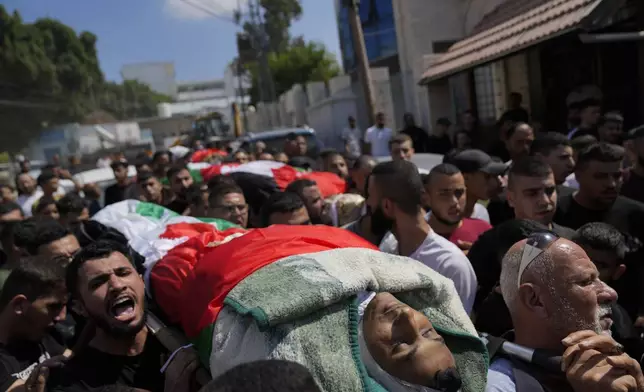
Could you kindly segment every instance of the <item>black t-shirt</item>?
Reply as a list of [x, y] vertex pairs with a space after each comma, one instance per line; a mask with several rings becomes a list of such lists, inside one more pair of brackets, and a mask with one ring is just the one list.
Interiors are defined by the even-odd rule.
[[146, 390], [152, 392], [164, 392], [164, 376], [160, 371], [167, 358], [166, 351], [156, 338], [149, 334], [143, 352], [137, 356], [127, 356], [111, 355], [90, 347], [86, 348], [72, 359], [61, 369], [55, 369], [51, 372], [47, 385], [49, 391], [60, 392], [83, 392], [96, 390], [104, 386], [117, 384]]
[[133, 183], [123, 186], [116, 184], [112, 185], [105, 189], [105, 206], [109, 205], [125, 200], [129, 199], [133, 199], [138, 200], [138, 192], [137, 185]]
[[440, 137], [432, 135], [428, 137], [427, 153], [441, 154], [444, 155], [453, 149], [453, 145], [448, 135], [444, 135]]
[[26, 341], [12, 342], [6, 345], [0, 345], [0, 391], [6, 391], [12, 384], [18, 380], [27, 380], [30, 375], [37, 365], [52, 357], [64, 354], [65, 348], [56, 342], [50, 335], [46, 335], [40, 342], [32, 342]]
[[644, 241], [644, 208], [644, 204], [622, 196], [618, 197], [611, 207], [604, 210], [593, 210], [583, 207], [574, 199], [573, 194], [559, 196], [558, 203], [558, 208], [554, 220], [559, 224], [576, 230], [587, 223], [594, 222], [604, 222], [610, 224], [615, 227], [623, 233], [627, 234]]
[[412, 139], [413, 145], [415, 152], [420, 153], [426, 153], [428, 149], [429, 136], [423, 129], [415, 126], [407, 127], [400, 132], [407, 135]]
[[[503, 194], [489, 201], [487, 208], [490, 218], [490, 222], [492, 226], [496, 226], [504, 222], [511, 220], [515, 218], [514, 210], [508, 203], [506, 195]], [[575, 189], [562, 185], [557, 185], [557, 194], [559, 198], [564, 196], [574, 194]]]
[[644, 204], [644, 177], [640, 176], [631, 170], [628, 177], [628, 180], [624, 182], [621, 190], [621, 194], [626, 197], [637, 201]]

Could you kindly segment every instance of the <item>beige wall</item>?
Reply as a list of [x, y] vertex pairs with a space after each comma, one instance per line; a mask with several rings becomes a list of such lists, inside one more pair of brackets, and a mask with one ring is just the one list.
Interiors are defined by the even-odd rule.
[[[451, 107], [452, 95], [448, 89], [442, 88], [435, 88], [430, 93], [426, 87], [417, 85], [428, 65], [422, 56], [434, 54], [434, 43], [439, 42], [455, 42], [466, 37], [485, 15], [505, 0], [393, 0], [394, 7], [401, 73], [403, 80], [405, 103], [406, 110], [415, 114], [419, 123], [428, 128], [440, 117], [449, 117], [455, 120], [454, 111]], [[431, 102], [435, 100], [442, 102]]]
[[157, 118], [153, 119], [141, 120], [138, 122], [140, 129], [151, 129], [156, 146], [163, 146], [163, 140], [168, 137], [172, 137], [178, 135], [183, 131], [191, 129], [194, 119], [191, 115], [186, 117]]

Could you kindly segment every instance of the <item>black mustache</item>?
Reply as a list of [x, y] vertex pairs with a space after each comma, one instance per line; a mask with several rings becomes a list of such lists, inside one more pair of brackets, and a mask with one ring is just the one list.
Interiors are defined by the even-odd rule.
[[452, 367], [447, 369], [438, 371], [434, 377], [434, 384], [433, 388], [443, 392], [457, 392], [461, 388], [462, 384], [462, 380], [456, 368]]

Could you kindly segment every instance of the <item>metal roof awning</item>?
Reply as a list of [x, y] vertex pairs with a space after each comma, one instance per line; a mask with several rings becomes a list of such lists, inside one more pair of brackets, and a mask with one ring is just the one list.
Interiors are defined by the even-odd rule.
[[543, 4], [493, 27], [460, 41], [453, 46], [425, 71], [420, 84], [426, 84], [474, 67], [496, 60], [527, 48], [552, 38], [569, 32], [579, 28], [589, 19], [593, 13], [604, 0], [551, 0]]

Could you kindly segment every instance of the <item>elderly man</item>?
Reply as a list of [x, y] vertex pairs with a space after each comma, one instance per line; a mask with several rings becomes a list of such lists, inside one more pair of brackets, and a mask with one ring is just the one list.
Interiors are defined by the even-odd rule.
[[548, 371], [534, 364], [528, 364], [516, 359], [498, 358], [491, 363], [486, 391], [518, 391], [520, 384], [529, 379], [547, 391], [644, 391], [644, 377], [638, 362], [623, 353], [623, 348], [610, 337], [612, 321], [611, 306], [617, 299], [616, 292], [599, 279], [599, 271], [579, 245], [546, 232], [536, 233], [514, 245], [503, 259], [500, 285], [504, 300], [509, 308], [515, 330], [515, 343], [528, 348], [544, 350], [561, 356], [561, 372]]

